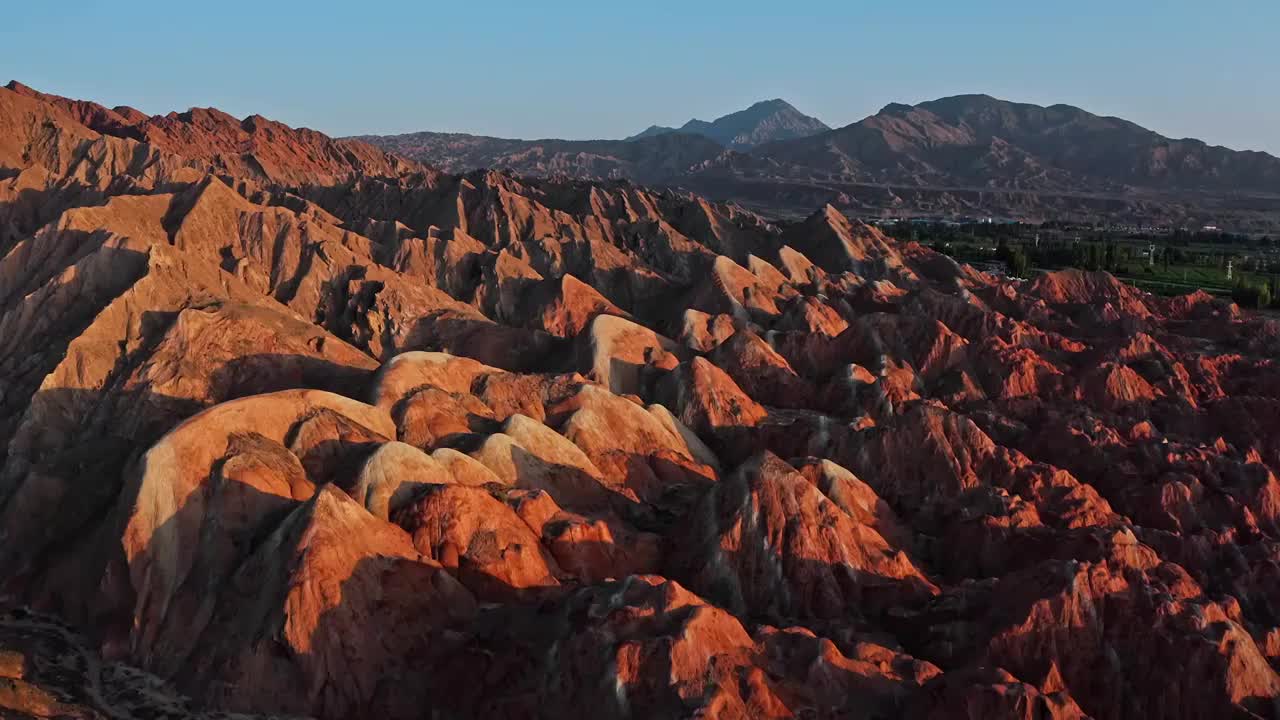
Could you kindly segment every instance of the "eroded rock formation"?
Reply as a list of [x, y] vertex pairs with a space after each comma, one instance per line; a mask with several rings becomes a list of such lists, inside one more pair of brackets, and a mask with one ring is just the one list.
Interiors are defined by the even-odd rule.
[[[45, 619], [0, 618], [0, 711], [27, 716], [114, 717], [133, 681], [166, 683], [165, 707], [340, 718], [573, 717], [836, 718], [1128, 718], [1276, 717], [1280, 681], [1280, 326], [1202, 294], [1165, 300], [1098, 273], [1055, 272], [1028, 282], [992, 278], [823, 207], [802, 222], [780, 225], [734, 207], [621, 182], [531, 181], [488, 171], [452, 177], [354, 142], [207, 109], [156, 117], [14, 88], [0, 90], [0, 578], [5, 594], [76, 629], [83, 640]], [[148, 703], [133, 703], [138, 717], [166, 717]], [[64, 657], [74, 679], [50, 671]]]

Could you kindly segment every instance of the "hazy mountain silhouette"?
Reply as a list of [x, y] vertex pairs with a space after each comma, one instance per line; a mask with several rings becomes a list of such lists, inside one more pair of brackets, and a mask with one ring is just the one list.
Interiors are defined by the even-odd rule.
[[1096, 115], [1069, 105], [1042, 106], [1004, 101], [985, 95], [958, 95], [915, 105], [892, 104], [862, 121], [812, 137], [771, 143], [755, 148], [754, 153], [801, 170], [846, 175], [868, 180], [965, 186], [1029, 187], [1099, 191], [1121, 186], [1188, 189], [1280, 190], [1280, 159], [1263, 152], [1237, 151], [1191, 139], [1171, 139], [1123, 119]]
[[1234, 150], [1193, 139], [1172, 139], [1121, 118], [1100, 116], [1069, 105], [1038, 106], [969, 93], [912, 105], [893, 103], [863, 120], [833, 130], [781, 100], [768, 100], [710, 122], [694, 119], [677, 128], [654, 125], [624, 141], [515, 140], [430, 132], [353, 138], [451, 172], [493, 167], [527, 175], [566, 175], [582, 179], [628, 178], [642, 183], [684, 187], [719, 199], [741, 201], [774, 211], [801, 212], [817, 203], [832, 202], [857, 212], [992, 214], [1014, 217], [1102, 217], [1160, 223], [1218, 221], [1227, 216], [1240, 226], [1265, 224], [1259, 214], [1280, 213], [1280, 177], [1280, 159], [1263, 152]]
[[756, 103], [746, 109], [726, 115], [709, 122], [693, 118], [678, 129], [654, 125], [627, 140], [635, 140], [675, 132], [704, 135], [731, 149], [746, 150], [767, 142], [782, 141], [812, 136], [830, 130], [828, 126], [820, 120], [802, 113], [781, 98]]

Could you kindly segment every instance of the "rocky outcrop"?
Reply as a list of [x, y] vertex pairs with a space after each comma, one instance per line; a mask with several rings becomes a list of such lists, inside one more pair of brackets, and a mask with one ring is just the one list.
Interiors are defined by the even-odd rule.
[[512, 601], [539, 589], [558, 585], [556, 577], [560, 571], [550, 553], [541, 545], [539, 537], [508, 507], [482, 489], [452, 484], [443, 484], [425, 488], [418, 497], [394, 514], [395, 522], [411, 534], [415, 548], [448, 568], [479, 598], [492, 601]]
[[[179, 684], [200, 690], [206, 700], [234, 709], [254, 707], [275, 712], [341, 718], [357, 713], [401, 716], [435, 704], [425, 685], [397, 681], [414, 675], [422, 667], [449, 655], [455, 641], [449, 629], [463, 627], [476, 611], [475, 597], [443, 568], [418, 554], [403, 531], [371, 516], [337, 488], [327, 486], [285, 518], [227, 582], [198, 645], [213, 650], [187, 661], [195, 669], [178, 675]], [[283, 691], [278, 684], [281, 676], [293, 679]]]
[[678, 561], [679, 573], [689, 586], [737, 614], [773, 618], [806, 617], [838, 617], [854, 612], [880, 612], [890, 607], [916, 604], [938, 590], [914, 565], [902, 549], [894, 548], [873, 528], [835, 504], [814, 485], [777, 457], [767, 452], [748, 461], [710, 491], [693, 516], [698, 519], [681, 545], [686, 554]]

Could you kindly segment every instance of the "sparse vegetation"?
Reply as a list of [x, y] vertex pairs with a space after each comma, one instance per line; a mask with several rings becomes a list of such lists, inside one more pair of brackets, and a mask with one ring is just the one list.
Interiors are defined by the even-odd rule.
[[1232, 290], [1232, 299], [1242, 307], [1255, 308], [1262, 308], [1271, 307], [1273, 300], [1271, 283], [1240, 279]]
[[1147, 290], [1163, 294], [1180, 294], [1200, 289], [1223, 297], [1230, 296], [1245, 307], [1280, 307], [1280, 248], [1272, 237], [1210, 231], [1108, 228], [1081, 225], [971, 222], [967, 223], [904, 221], [884, 225], [885, 232], [899, 239], [918, 241], [962, 261], [985, 265], [1014, 277], [1027, 278], [1039, 271], [1049, 271], [1072, 267], [1087, 270], [1105, 270]]

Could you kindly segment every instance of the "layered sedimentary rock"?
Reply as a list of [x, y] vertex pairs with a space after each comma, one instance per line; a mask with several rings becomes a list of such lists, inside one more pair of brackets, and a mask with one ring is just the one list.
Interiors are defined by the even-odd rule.
[[1205, 295], [1155, 298], [1103, 274], [1066, 271], [1023, 281], [993, 278], [821, 207], [801, 223], [774, 223], [735, 207], [619, 182], [535, 181], [489, 172], [449, 176], [355, 143], [207, 110], [155, 117], [13, 88], [0, 90], [0, 573], [4, 594], [44, 615], [0, 617], [0, 711], [29, 716], [111, 717], [136, 683], [165, 683], [164, 707], [329, 718], [514, 717], [706, 717], [1123, 718], [1273, 717], [1280, 692], [1280, 326]]

